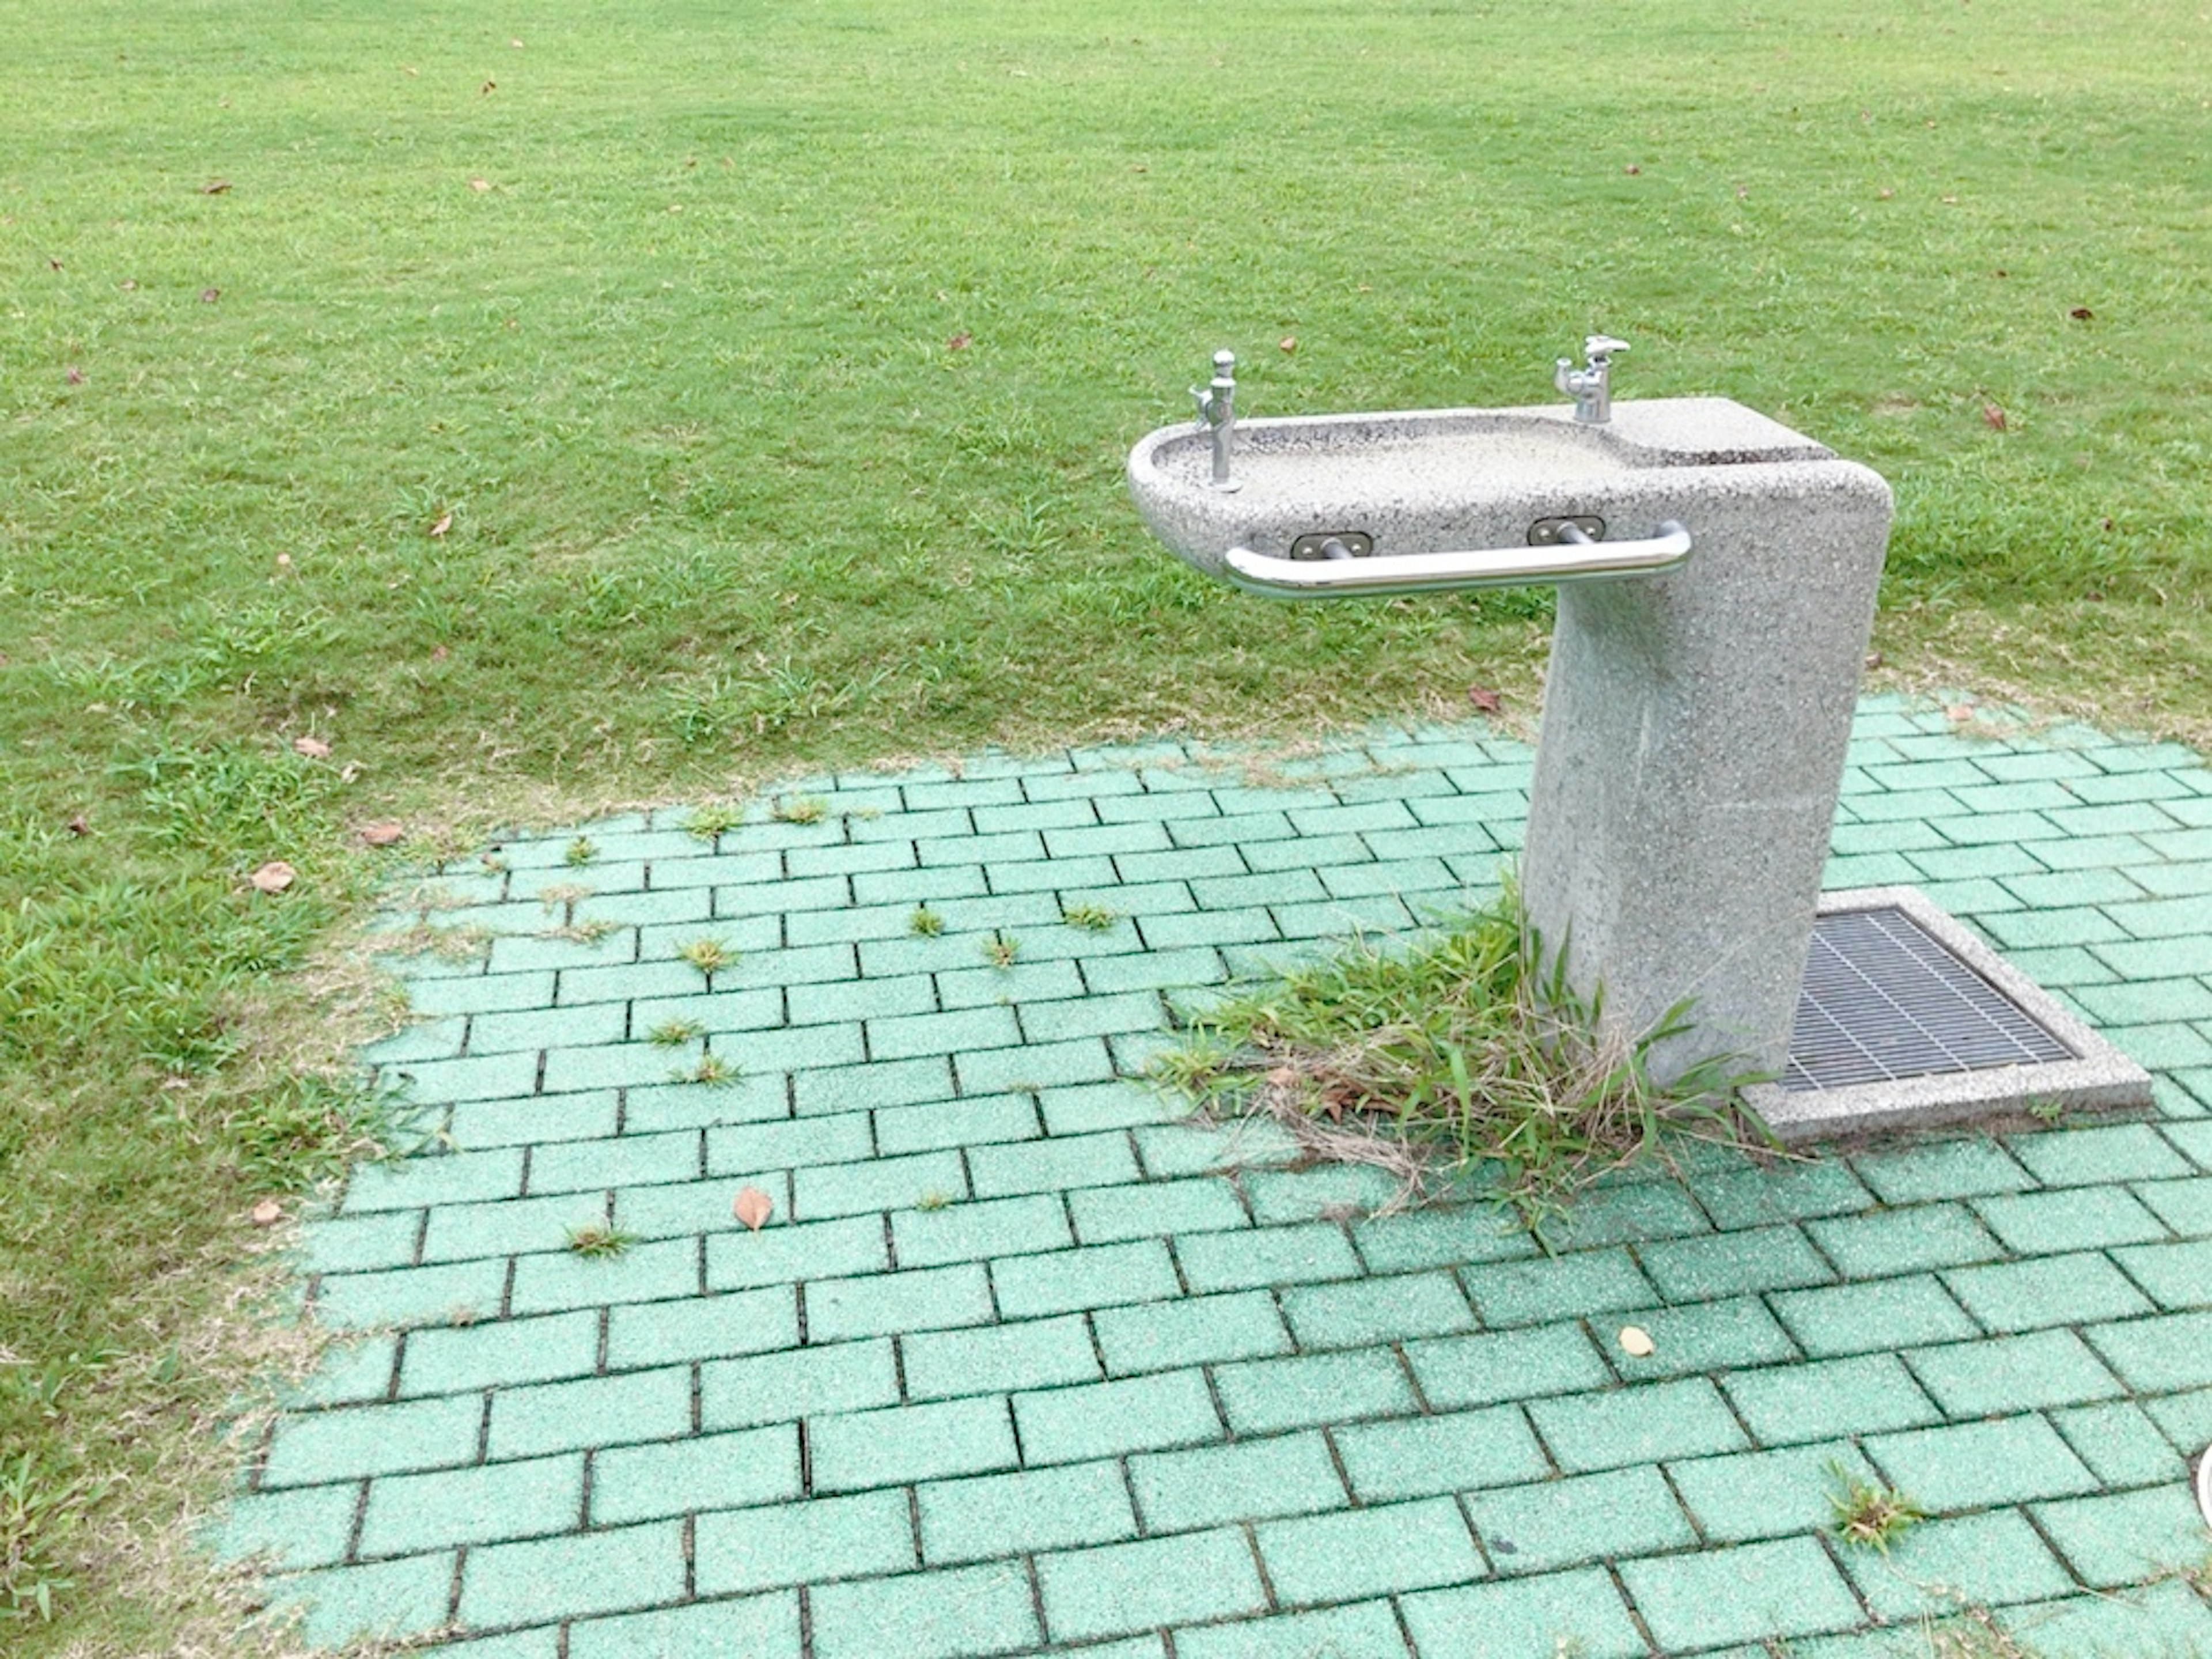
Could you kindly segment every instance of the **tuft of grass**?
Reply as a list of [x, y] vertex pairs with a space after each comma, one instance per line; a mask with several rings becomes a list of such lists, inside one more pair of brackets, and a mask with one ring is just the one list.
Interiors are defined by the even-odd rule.
[[620, 1256], [638, 1241], [635, 1235], [601, 1224], [589, 1224], [570, 1229], [567, 1239], [567, 1249], [578, 1256], [593, 1259]]
[[986, 960], [1000, 969], [1010, 969], [1015, 965], [1020, 949], [1018, 939], [1002, 931], [994, 931], [981, 942], [980, 950]]
[[710, 842], [743, 822], [742, 810], [729, 803], [714, 802], [694, 807], [687, 815], [684, 827], [690, 835]]
[[1548, 967], [1510, 884], [1487, 908], [1388, 953], [1362, 941], [1339, 957], [1237, 994], [1187, 1020], [1193, 1041], [1155, 1060], [1153, 1073], [1219, 1116], [1263, 1112], [1285, 1123], [1311, 1155], [1373, 1163], [1397, 1173], [1411, 1197], [1440, 1162], [1455, 1176], [1477, 1178], [1536, 1231], [1599, 1176], [1647, 1155], [1668, 1156], [1664, 1136], [1678, 1133], [1730, 1145], [1765, 1144], [1732, 1102], [1742, 1077], [1716, 1060], [1663, 1089], [1650, 1076], [1647, 1059], [1656, 1045], [1689, 1029], [1686, 1006], [1632, 1041], [1605, 1035], [1600, 1007], [1577, 996], [1556, 954]]
[[563, 851], [563, 862], [570, 867], [581, 867], [592, 862], [598, 856], [599, 848], [588, 837], [580, 836], [573, 840]]
[[711, 938], [703, 938], [686, 943], [678, 951], [678, 957], [709, 976], [736, 961], [736, 953], [723, 942]]
[[1085, 931], [1097, 932], [1110, 931], [1117, 920], [1116, 914], [1100, 904], [1087, 902], [1063, 907], [1062, 920], [1067, 925]]
[[944, 1210], [954, 1202], [951, 1195], [940, 1190], [930, 1189], [921, 1194], [916, 1200], [916, 1209], [925, 1212], [935, 1212]]
[[1844, 1543], [1887, 1555], [1893, 1540], [1927, 1516], [1911, 1498], [1897, 1490], [1859, 1479], [1837, 1463], [1830, 1464], [1830, 1473], [1839, 1485], [1827, 1495], [1834, 1513], [1833, 1528]]
[[772, 810], [772, 817], [778, 822], [804, 824], [819, 822], [827, 813], [827, 803], [818, 796], [803, 795], [779, 799]]
[[703, 1035], [703, 1028], [696, 1022], [680, 1018], [671, 1018], [653, 1028], [647, 1035], [647, 1041], [653, 1045], [666, 1047], [680, 1047]]
[[702, 1054], [694, 1066], [688, 1070], [679, 1069], [672, 1073], [672, 1081], [713, 1086], [721, 1086], [735, 1082], [739, 1078], [739, 1071], [732, 1063], [722, 1056], [709, 1053]]
[[909, 918], [908, 925], [910, 932], [917, 935], [926, 937], [936, 937], [944, 932], [945, 922], [940, 913], [924, 904], [915, 908]]

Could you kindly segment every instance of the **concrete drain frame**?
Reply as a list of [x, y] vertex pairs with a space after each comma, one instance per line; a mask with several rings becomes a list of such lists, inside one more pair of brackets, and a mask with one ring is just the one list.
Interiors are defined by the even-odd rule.
[[[1836, 891], [1820, 896], [1815, 925], [1814, 955], [1801, 994], [1789, 1066], [1776, 1081], [1747, 1088], [1744, 1099], [1783, 1142], [1795, 1144], [1880, 1132], [1936, 1127], [1980, 1117], [2045, 1110], [2107, 1110], [2151, 1106], [2151, 1077], [2003, 961], [1916, 888], [1896, 886]], [[1858, 918], [1899, 923], [1883, 927], [1905, 967], [1904, 983], [1885, 982], [1884, 970], [1858, 975], [1847, 943], [1823, 940], [1821, 925]], [[1994, 1028], [1978, 1043], [1956, 1043], [1927, 1029], [1954, 1007]], [[1865, 982], [1856, 993], [1824, 995], [1820, 982], [1823, 951]], [[1848, 1079], [1854, 1067], [1825, 1063], [1838, 1039], [1856, 1048], [1869, 1079], [1823, 1083], [1820, 1072]], [[1892, 1031], [1910, 1027], [1911, 1036], [1897, 1042], [1902, 1064], [1888, 1064], [1873, 1024], [1887, 1020]], [[1915, 1047], [1945, 1050], [1939, 1064], [1914, 1062], [1909, 1051]], [[1978, 1048], [1984, 1055], [2011, 1047], [2020, 1058], [1977, 1060], [1960, 1048]], [[1856, 994], [1861, 1006], [1838, 1009]]]

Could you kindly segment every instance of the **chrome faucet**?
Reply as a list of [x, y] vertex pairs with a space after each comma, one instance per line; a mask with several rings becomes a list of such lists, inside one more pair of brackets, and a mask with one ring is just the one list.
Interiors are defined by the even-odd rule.
[[1575, 420], [1589, 423], [1605, 423], [1610, 421], [1609, 369], [1612, 356], [1629, 349], [1626, 343], [1606, 335], [1592, 335], [1585, 337], [1586, 366], [1577, 369], [1568, 357], [1557, 359], [1554, 379], [1558, 390], [1575, 399]]
[[1207, 388], [1191, 387], [1191, 394], [1196, 401], [1198, 426], [1212, 434], [1212, 488], [1226, 493], [1239, 488], [1231, 475], [1231, 456], [1234, 427], [1235, 358], [1233, 352], [1224, 348], [1213, 355], [1214, 374]]

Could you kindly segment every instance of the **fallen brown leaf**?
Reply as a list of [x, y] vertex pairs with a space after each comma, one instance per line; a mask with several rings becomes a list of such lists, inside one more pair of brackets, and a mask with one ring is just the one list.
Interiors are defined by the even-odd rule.
[[1294, 352], [1298, 342], [1294, 335], [1286, 335], [1279, 341], [1279, 349], [1286, 354]]
[[292, 748], [303, 757], [319, 759], [328, 758], [331, 752], [331, 746], [325, 742], [312, 735], [303, 734], [293, 739]]
[[737, 1194], [732, 1205], [733, 1215], [750, 1231], [757, 1232], [773, 1212], [773, 1201], [769, 1195], [757, 1188], [747, 1186]]
[[285, 1212], [281, 1204], [274, 1199], [264, 1199], [256, 1203], [250, 1212], [251, 1222], [257, 1227], [270, 1226], [283, 1219]]
[[1294, 1086], [1299, 1080], [1300, 1073], [1295, 1067], [1286, 1066], [1274, 1068], [1266, 1073], [1264, 1081], [1272, 1086], [1285, 1088]]
[[80, 813], [74, 816], [70, 819], [66, 827], [70, 833], [75, 836], [82, 836], [90, 833], [90, 826], [85, 816]]
[[357, 833], [363, 844], [376, 848], [386, 847], [396, 844], [404, 838], [404, 831], [401, 824], [393, 821], [377, 821], [362, 826]]
[[2004, 410], [1993, 403], [1984, 403], [1982, 410], [1982, 417], [1985, 423], [1994, 430], [2002, 432], [2008, 429], [2008, 420]]
[[217, 302], [221, 296], [222, 290], [215, 286], [202, 289], [200, 298], [203, 302], [211, 304]]
[[2085, 306], [2073, 307], [2069, 313], [2069, 317], [2075, 320], [2085, 321], [2092, 319], [2094, 314], [2091, 308]]
[[1499, 712], [1502, 707], [1502, 694], [1495, 689], [1481, 687], [1471, 687], [1468, 691], [1468, 698], [1473, 706], [1481, 712], [1492, 714]]
[[81, 368], [72, 365], [65, 370], [64, 378], [65, 383], [73, 386], [82, 384], [85, 377]]
[[956, 351], [966, 349], [971, 342], [972, 336], [964, 330], [952, 335], [946, 342], [946, 349]]
[[434, 538], [444, 537], [451, 528], [453, 514], [449, 509], [441, 516], [430, 528], [428, 533]]
[[258, 868], [249, 878], [250, 884], [258, 890], [266, 894], [278, 893], [289, 887], [296, 878], [296, 872], [293, 866], [282, 860], [272, 860]]
[[232, 183], [227, 179], [217, 179], [212, 180], [201, 187], [201, 193], [213, 196], [228, 192], [233, 187]]
[[480, 192], [487, 191], [492, 187], [488, 180], [480, 177], [471, 177], [469, 181], [469, 187], [473, 191]]
[[1642, 169], [1638, 164], [1632, 162], [1626, 166], [1624, 171], [1626, 174], [1632, 176], [1639, 175]]

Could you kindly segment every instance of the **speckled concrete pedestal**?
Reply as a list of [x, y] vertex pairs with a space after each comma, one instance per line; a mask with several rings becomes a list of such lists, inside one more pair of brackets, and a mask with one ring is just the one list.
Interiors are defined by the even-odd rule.
[[1728, 450], [1790, 458], [1641, 468], [1607, 478], [1582, 507], [1631, 529], [1671, 517], [1691, 529], [1696, 549], [1686, 567], [1665, 575], [1562, 586], [1534, 776], [1522, 881], [1528, 912], [1548, 951], [1566, 950], [1570, 979], [1587, 994], [1601, 988], [1607, 1026], [1630, 1036], [1651, 1030], [1676, 1003], [1694, 998], [1692, 1030], [1659, 1047], [1654, 1067], [1665, 1077], [1717, 1052], [1740, 1055], [1759, 1070], [1782, 1066], [1810, 936], [1890, 520], [1891, 494], [1883, 479], [1736, 405], [1700, 399], [1700, 422], [1662, 422], [1665, 404], [1620, 404], [1616, 423], [1644, 447], [1681, 443], [1688, 458]]

